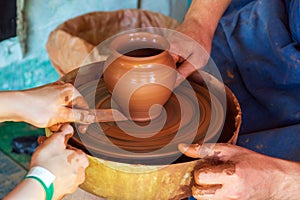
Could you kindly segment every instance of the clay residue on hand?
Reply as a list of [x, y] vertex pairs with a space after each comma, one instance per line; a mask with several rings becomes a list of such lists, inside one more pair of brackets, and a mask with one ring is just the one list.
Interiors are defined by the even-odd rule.
[[229, 160], [227, 161], [223, 161], [216, 155], [214, 156], [208, 157], [203, 159], [202, 162], [199, 162], [199, 166], [198, 164], [195, 168], [195, 172], [202, 173], [224, 173], [228, 175], [230, 175], [234, 174], [236, 169], [235, 166], [236, 166], [235, 163]]
[[193, 195], [197, 196], [211, 194], [215, 194], [216, 190], [220, 189], [222, 188], [222, 184], [216, 184], [212, 185], [194, 185], [192, 189], [193, 193]]
[[[216, 153], [212, 156], [208, 156], [199, 161], [195, 167], [194, 174], [194, 178], [199, 177], [200, 172], [201, 173], [210, 173], [232, 175], [235, 173], [236, 169], [236, 165], [234, 162], [230, 161], [222, 161], [218, 155], [218, 152], [214, 152]], [[200, 196], [206, 195], [215, 194], [216, 190], [221, 189], [223, 185], [221, 184], [201, 184], [201, 180], [198, 181], [194, 179], [192, 179], [194, 184], [193, 183], [192, 191], [193, 195]]]
[[[71, 164], [73, 159], [77, 158], [76, 157], [76, 153], [74, 152], [72, 153], [69, 155], [68, 155], [67, 159], [68, 163], [70, 163]], [[75, 159], [75, 161], [76, 161], [76, 160]]]

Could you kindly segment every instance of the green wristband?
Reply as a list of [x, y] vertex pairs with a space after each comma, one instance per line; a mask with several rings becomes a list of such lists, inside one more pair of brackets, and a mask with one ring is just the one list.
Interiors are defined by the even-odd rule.
[[37, 180], [43, 187], [45, 191], [46, 195], [46, 200], [52, 200], [52, 199], [54, 192], [54, 186], [52, 182], [49, 187], [46, 187], [45, 183], [40, 179], [38, 177], [32, 176], [28, 176], [25, 178], [31, 178]]
[[53, 182], [55, 178], [55, 176], [50, 172], [47, 169], [40, 167], [37, 166], [32, 168], [27, 175], [26, 178], [31, 178], [36, 180], [41, 184], [45, 191], [46, 200], [52, 200], [52, 198], [54, 194], [54, 187]]

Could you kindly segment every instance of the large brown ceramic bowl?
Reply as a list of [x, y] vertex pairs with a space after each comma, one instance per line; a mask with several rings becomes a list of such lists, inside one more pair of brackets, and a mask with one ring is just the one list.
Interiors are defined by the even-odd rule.
[[[86, 171], [86, 177], [85, 181], [80, 187], [86, 191], [107, 199], [144, 199], [182, 199], [191, 196], [191, 186], [193, 183], [193, 170], [202, 160], [181, 159], [181, 161], [170, 164], [132, 164], [114, 158], [114, 160], [100, 156], [93, 156], [92, 153], [89, 157], [90, 164]], [[233, 93], [225, 86], [227, 106], [225, 121], [222, 127], [220, 137], [218, 137], [217, 142], [224, 142], [234, 144], [236, 143], [237, 138], [241, 123], [241, 112], [239, 104]], [[88, 82], [101, 78], [99, 71], [103, 67], [103, 63], [96, 63], [80, 68], [80, 79], [75, 81], [75, 78], [78, 73], [78, 69], [66, 74], [61, 80], [72, 83], [77, 87]], [[200, 76], [199, 72], [194, 74], [188, 79], [191, 83], [212, 88], [211, 92], [218, 98], [222, 96], [221, 92], [224, 88], [222, 83], [208, 73], [202, 72]], [[72, 143], [72, 137], [70, 142]]]
[[[108, 38], [123, 31], [139, 28], [148, 27], [156, 27], [174, 29], [177, 27], [178, 23], [174, 18], [161, 14], [161, 13], [138, 9], [123, 9], [125, 10], [107, 11], [95, 12], [84, 14], [68, 20], [61, 24], [53, 30], [49, 36], [46, 46], [47, 51], [52, 64], [60, 75], [64, 75], [76, 68], [82, 65], [83, 61], [88, 57], [90, 57], [93, 49]], [[94, 59], [101, 60], [105, 60], [109, 54], [101, 55], [95, 55]]]

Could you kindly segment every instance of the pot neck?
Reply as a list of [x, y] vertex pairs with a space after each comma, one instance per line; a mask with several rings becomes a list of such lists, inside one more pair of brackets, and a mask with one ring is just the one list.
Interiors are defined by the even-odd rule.
[[[167, 55], [168, 54], [168, 50], [159, 49], [151, 50], [151, 48], [147, 48], [143, 49], [137, 49], [133, 51], [123, 54], [120, 53], [116, 50], [112, 50], [112, 54], [115, 55], [113, 56], [119, 59], [131, 61], [149, 61], [159, 59]], [[144, 55], [144, 56], [141, 54], [147, 54], [147, 50], [148, 52], [155, 51], [158, 53], [151, 53], [154, 55]], [[133, 56], [133, 54], [137, 54], [139, 56]], [[145, 52], [140, 52], [143, 51]]]

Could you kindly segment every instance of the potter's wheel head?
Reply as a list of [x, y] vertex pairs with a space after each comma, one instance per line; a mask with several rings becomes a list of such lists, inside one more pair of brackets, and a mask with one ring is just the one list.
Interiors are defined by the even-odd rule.
[[[204, 141], [212, 141], [221, 133], [225, 117], [223, 107], [216, 96], [209, 93], [206, 87], [197, 84], [193, 82], [187, 82], [176, 89], [168, 101], [164, 106], [164, 112], [157, 118], [149, 122], [136, 122], [130, 121], [102, 123], [95, 123], [89, 126], [87, 132], [83, 135], [78, 133], [71, 139], [72, 145], [84, 149], [93, 156], [120, 162], [148, 164], [167, 164], [186, 160], [182, 156], [177, 147], [179, 143], [201, 143]], [[78, 89], [90, 104], [90, 106], [102, 109], [111, 108], [119, 109], [112, 100], [110, 94], [106, 88], [102, 78], [100, 80], [94, 93], [94, 88], [95, 82], [93, 81], [82, 84]]]
[[[86, 178], [81, 187], [87, 191], [108, 199], [181, 199], [191, 196], [192, 175], [194, 168], [201, 160], [191, 160], [181, 154], [177, 148], [178, 143], [201, 143], [205, 141], [235, 144], [241, 123], [241, 112], [239, 104], [233, 93], [221, 81], [221, 77], [217, 67], [209, 60], [208, 64], [201, 70], [191, 75], [181, 91], [179, 87], [164, 106], [166, 117], [159, 117], [151, 123], [161, 128], [154, 132], [152, 128], [147, 128], [148, 123], [138, 123], [134, 127], [130, 121], [119, 123], [95, 123], [90, 126], [86, 134], [75, 133], [70, 141], [72, 145], [82, 149], [90, 154], [89, 158], [90, 164], [86, 172]], [[103, 83], [102, 77], [105, 66], [99, 57], [107, 56], [112, 52], [107, 52], [111, 40], [109, 39], [97, 46], [83, 62], [80, 68], [65, 75], [61, 80], [72, 83], [89, 102], [90, 108], [110, 108], [119, 109], [112, 103], [110, 94]], [[168, 39], [170, 43], [174, 45], [174, 36], [180, 43], [188, 41], [188, 45], [181, 45], [183, 50], [197, 50], [195, 59], [187, 59], [186, 61], [193, 65], [196, 69], [203, 67], [204, 63], [199, 63], [200, 58], [209, 58], [209, 54], [198, 43], [183, 35], [173, 30], [150, 28], [150, 32], [160, 33]], [[74, 124], [75, 130], [78, 124]]]

